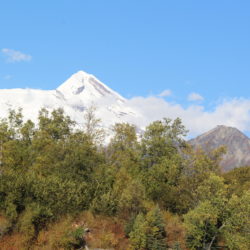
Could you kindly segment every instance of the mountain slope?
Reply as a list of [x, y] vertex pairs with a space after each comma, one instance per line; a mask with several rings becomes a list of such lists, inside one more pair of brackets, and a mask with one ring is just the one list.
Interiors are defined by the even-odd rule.
[[47, 108], [49, 111], [60, 107], [64, 109], [66, 114], [68, 115], [79, 124], [83, 124], [84, 116], [84, 111], [89, 107], [93, 105], [97, 107], [97, 112], [96, 114], [102, 121], [104, 128], [108, 128], [113, 124], [117, 122], [133, 122], [135, 118], [141, 116], [136, 111], [126, 105], [127, 100], [101, 82], [94, 76], [82, 71], [80, 71], [73, 75], [55, 90], [47, 90], [49, 91], [30, 89], [10, 89], [0, 90], [0, 117], [6, 117], [9, 109], [16, 109], [20, 107], [23, 109], [24, 118], [29, 119], [36, 120], [39, 110], [43, 107]]
[[195, 147], [202, 147], [206, 151], [208, 151], [224, 145], [227, 149], [227, 153], [225, 154], [221, 163], [222, 168], [226, 171], [241, 166], [250, 165], [250, 139], [236, 128], [221, 125], [189, 141], [189, 143]]

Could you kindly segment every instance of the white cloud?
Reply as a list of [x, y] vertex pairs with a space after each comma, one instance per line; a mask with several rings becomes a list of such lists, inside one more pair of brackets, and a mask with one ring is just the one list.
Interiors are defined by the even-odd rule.
[[30, 61], [32, 58], [32, 56], [27, 54], [22, 53], [22, 52], [6, 48], [4, 48], [0, 51], [6, 56], [6, 61], [10, 63], [17, 62], [26, 61]]
[[157, 96], [163, 97], [166, 97], [172, 95], [172, 91], [168, 89], [167, 89], [163, 91]]
[[201, 101], [205, 99], [199, 94], [197, 93], [192, 92], [194, 93], [190, 93], [188, 96], [188, 101]]
[[161, 119], [164, 117], [167, 117], [173, 119], [180, 117], [182, 120], [185, 126], [189, 131], [189, 137], [196, 136], [209, 130], [219, 125], [223, 125], [235, 127], [245, 132], [250, 132], [250, 99], [237, 99], [225, 100], [221, 102], [211, 111], [207, 111], [204, 106], [200, 105], [190, 105], [189, 107], [185, 108], [179, 104], [170, 103], [161, 98], [153, 97], [143, 98], [145, 97], [136, 97], [128, 100], [128, 105], [140, 112], [143, 116], [135, 119], [134, 123], [140, 126], [144, 127], [153, 121]]

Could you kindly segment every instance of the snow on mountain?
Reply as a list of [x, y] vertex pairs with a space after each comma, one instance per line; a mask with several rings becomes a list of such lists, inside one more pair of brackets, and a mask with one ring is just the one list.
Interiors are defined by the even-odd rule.
[[95, 77], [94, 76], [82, 71], [79, 71], [79, 72], [73, 75], [65, 82], [60, 86], [56, 89], [59, 91], [63, 94], [65, 98], [69, 100], [78, 96], [78, 98], [83, 100], [86, 103], [105, 97], [111, 97], [116, 99], [119, 103], [125, 102], [125, 99], [116, 92], [111, 89], [103, 83], [101, 82]]
[[64, 109], [66, 114], [68, 115], [80, 125], [84, 123], [84, 113], [88, 107], [93, 106], [97, 107], [96, 116], [102, 120], [103, 128], [108, 128], [116, 122], [126, 122], [133, 123], [140, 115], [139, 113], [126, 105], [127, 100], [104, 84], [95, 77], [83, 71], [79, 71], [73, 75], [55, 90], [20, 89], [4, 89], [0, 90], [0, 117], [6, 117], [9, 109], [15, 109], [22, 108], [25, 119], [31, 119], [36, 121], [39, 110], [43, 107], [47, 108], [50, 111], [60, 107]]

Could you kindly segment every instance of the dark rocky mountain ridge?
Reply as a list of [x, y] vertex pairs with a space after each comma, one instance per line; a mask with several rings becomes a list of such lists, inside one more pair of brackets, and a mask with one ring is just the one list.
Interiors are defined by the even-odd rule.
[[250, 165], [250, 139], [244, 134], [236, 128], [232, 127], [228, 127], [223, 125], [220, 125], [215, 128], [195, 138], [187, 141], [196, 148], [200, 147], [206, 151], [209, 151], [219, 147], [220, 146], [226, 146], [227, 152], [223, 157], [221, 164], [221, 166], [224, 171], [228, 171], [234, 168], [242, 166]]

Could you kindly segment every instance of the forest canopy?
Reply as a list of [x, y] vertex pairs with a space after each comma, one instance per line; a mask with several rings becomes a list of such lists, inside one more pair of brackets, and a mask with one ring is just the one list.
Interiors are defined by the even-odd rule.
[[[250, 249], [250, 167], [237, 168], [227, 173], [222, 173], [219, 165], [224, 149], [220, 148], [208, 153], [201, 150], [195, 150], [183, 140], [187, 132], [180, 119], [165, 119], [151, 123], [139, 137], [135, 126], [123, 123], [114, 125], [110, 141], [106, 144], [101, 144], [105, 135], [100, 125], [100, 120], [95, 117], [94, 110], [89, 110], [86, 116], [86, 124], [80, 129], [60, 108], [51, 112], [43, 108], [39, 113], [37, 125], [32, 120], [24, 121], [21, 110], [17, 111], [11, 110], [8, 118], [0, 120], [0, 239], [0, 248], [7, 237], [16, 234], [23, 235], [25, 240], [21, 243], [24, 249], [47, 249], [46, 244], [55, 249], [78, 249], [88, 243], [84, 225], [76, 228], [70, 225], [84, 212], [90, 213], [96, 218], [109, 218], [115, 223], [121, 223], [126, 246], [122, 248], [115, 238], [105, 245], [118, 249], [211, 249], [215, 247], [226, 247], [230, 249]], [[57, 223], [63, 223], [59, 231], [63, 229], [62, 236], [41, 245], [39, 241], [43, 233]]]

